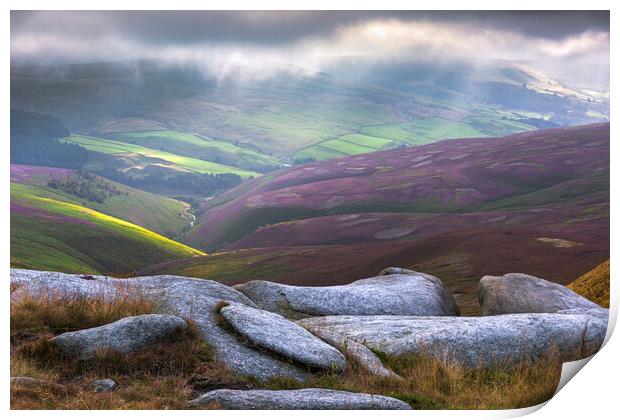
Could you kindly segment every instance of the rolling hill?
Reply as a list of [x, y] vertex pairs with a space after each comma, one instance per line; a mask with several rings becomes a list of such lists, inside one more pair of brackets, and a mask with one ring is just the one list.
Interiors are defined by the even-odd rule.
[[187, 213], [189, 204], [173, 199], [153, 194], [117, 183], [104, 178], [80, 171], [24, 165], [11, 165], [11, 182], [21, 185], [17, 186], [37, 196], [52, 199], [82, 206], [141, 226], [167, 237], [177, 237], [189, 227], [191, 218]]
[[[256, 172], [248, 171], [213, 162], [206, 161], [192, 157], [179, 155], [161, 150], [151, 148], [115, 140], [105, 139], [81, 135], [72, 135], [64, 139], [65, 142], [78, 144], [88, 150], [108, 155], [112, 155], [121, 159], [129, 157], [138, 157], [138, 160], [134, 159], [125, 159], [125, 161], [130, 160], [134, 166], [125, 169], [131, 169], [135, 167], [142, 169], [146, 166], [150, 165], [166, 167], [173, 170], [184, 172], [219, 174], [232, 173], [245, 178], [260, 175]], [[86, 165], [85, 168], [99, 166], [100, 164], [96, 158], [94, 161]]]
[[281, 167], [277, 158], [256, 151], [249, 147], [236, 144], [230, 142], [213, 140], [196, 134], [165, 130], [149, 130], [147, 131], [117, 132], [106, 133], [104, 137], [138, 145], [151, 149], [155, 149], [183, 156], [196, 158], [205, 161], [219, 163], [237, 168], [258, 172], [267, 172]]
[[570, 128], [543, 130], [496, 138], [449, 140], [418, 147], [372, 153], [311, 163], [277, 171], [252, 180], [204, 204], [194, 227], [183, 237], [183, 241], [198, 248], [219, 253], [187, 262], [170, 262], [153, 268], [148, 272], [191, 273], [231, 279], [257, 275], [250, 267], [256, 266], [259, 274], [284, 282], [336, 283], [374, 274], [386, 265], [405, 266], [434, 274], [447, 282], [466, 312], [476, 309], [474, 290], [480, 276], [515, 271], [536, 275], [564, 284], [609, 256], [609, 123]]
[[[13, 165], [11, 175], [11, 266], [44, 270], [57, 270], [69, 272], [126, 274], [159, 262], [204, 254], [136, 224], [140, 224], [165, 233], [180, 233], [190, 222], [183, 217], [187, 204], [157, 196], [94, 177], [84, 181], [81, 175], [66, 169]], [[123, 217], [133, 222], [119, 218]]]
[[609, 307], [610, 303], [610, 262], [608, 259], [590, 271], [584, 274], [567, 286], [571, 289], [590, 300], [604, 307]]
[[[257, 235], [265, 236], [264, 230], [281, 228], [276, 223], [334, 215], [366, 213], [378, 214], [380, 218], [410, 213], [423, 220], [431, 215], [455, 215], [464, 219], [472, 213], [500, 211], [509, 213], [502, 220], [512, 218], [524, 209], [558, 206], [558, 211], [575, 206], [591, 205], [593, 215], [606, 213], [593, 205], [599, 202], [604, 206], [608, 204], [609, 125], [602, 124], [575, 128], [544, 130], [497, 138], [452, 140], [419, 147], [380, 152], [308, 164], [275, 172], [253, 180], [208, 202], [193, 229], [184, 239], [204, 249], [219, 249], [254, 233], [259, 226], [263, 228]], [[362, 221], [349, 221], [350, 228], [359, 226]], [[403, 221], [395, 220], [394, 225], [403, 226]], [[420, 225], [425, 221], [415, 221], [408, 224]], [[370, 224], [379, 225], [376, 219]]]
[[[363, 62], [342, 63], [323, 74], [298, 68], [250, 81], [231, 75], [222, 79], [193, 63], [178, 64], [150, 61], [43, 66], [13, 66], [11, 70], [11, 107], [17, 109], [26, 109], [60, 118], [72, 132], [133, 142], [149, 148], [147, 141], [162, 147], [162, 138], [174, 139], [174, 148], [164, 150], [177, 154], [200, 151], [206, 155], [217, 154], [223, 164], [257, 172], [265, 164], [272, 165], [270, 154], [283, 162], [310, 158], [321, 159], [402, 146], [423, 144], [447, 138], [497, 136], [543, 127], [604, 121], [608, 118], [608, 102], [599, 95], [591, 96], [585, 91], [572, 89], [511, 62], [491, 62], [474, 67], [443, 59], [432, 63], [408, 62], [372, 67]], [[196, 139], [213, 139], [207, 150]], [[157, 132], [148, 140], [135, 132]], [[194, 137], [179, 136], [176, 132], [190, 133]], [[225, 151], [231, 144], [241, 149]]]

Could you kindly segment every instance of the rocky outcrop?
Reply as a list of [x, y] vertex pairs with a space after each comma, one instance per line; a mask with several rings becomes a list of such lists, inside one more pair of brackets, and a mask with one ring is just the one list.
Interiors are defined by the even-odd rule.
[[178, 317], [170, 315], [151, 314], [124, 318], [120, 320], [103, 326], [61, 334], [51, 340], [64, 352], [73, 355], [81, 359], [89, 359], [95, 356], [98, 350], [110, 350], [122, 353], [130, 353], [140, 349], [145, 348], [168, 338], [187, 327], [187, 322]]
[[311, 334], [303, 328], [279, 315], [262, 310], [236, 304], [232, 304], [224, 307], [219, 311], [223, 318], [231, 325], [234, 330], [254, 344], [283, 356], [293, 361], [315, 369], [332, 370], [336, 372], [343, 372], [346, 368], [346, 361], [344, 356], [337, 350]]
[[485, 276], [480, 280], [477, 293], [483, 316], [517, 313], [553, 313], [561, 310], [576, 309], [586, 310], [600, 308], [600, 306], [588, 300], [566, 287], [549, 281], [525, 274], [512, 273], [501, 276]]
[[499, 316], [477, 317], [414, 317], [392, 316], [333, 316], [304, 319], [297, 322], [319, 337], [336, 334], [393, 356], [411, 353], [433, 357], [449, 363], [457, 363], [465, 367], [494, 366], [543, 359], [555, 354], [561, 361], [572, 361], [590, 356], [600, 348], [605, 336], [607, 323], [600, 318], [586, 314], [512, 314]]
[[202, 337], [212, 348], [217, 361], [225, 365], [234, 372], [254, 377], [262, 381], [275, 377], [292, 377], [302, 381], [308, 377], [308, 371], [272, 356], [265, 352], [247, 345], [243, 337], [222, 325], [219, 312], [222, 303], [233, 302], [244, 304], [248, 299], [239, 293], [243, 297], [223, 301], [221, 298], [197, 291], [195, 286], [183, 283], [168, 286], [163, 302], [165, 310], [185, 318], [191, 319], [197, 326], [201, 333]]
[[262, 351], [248, 347], [241, 337], [221, 326], [218, 317], [218, 304], [223, 301], [240, 303], [247, 306], [256, 307], [254, 303], [243, 294], [232, 288], [213, 281], [174, 276], [149, 276], [125, 279], [118, 279], [101, 276], [84, 276], [60, 273], [17, 269], [11, 269], [11, 283], [19, 286], [13, 294], [11, 299], [19, 299], [18, 294], [28, 293], [44, 296], [93, 297], [116, 299], [131, 295], [141, 294], [159, 301], [163, 312], [179, 316], [185, 319], [192, 319], [198, 328], [204, 340], [212, 347], [216, 360], [237, 373], [252, 376], [263, 381], [276, 376], [292, 377], [302, 380], [308, 376], [307, 370], [297, 367], [273, 357]]
[[440, 316], [459, 315], [458, 307], [451, 294], [439, 279], [422, 273], [413, 274], [394, 274], [359, 280], [347, 285], [324, 287], [303, 287], [286, 285], [265, 281], [252, 281], [234, 287], [251, 299], [259, 308], [280, 314], [288, 318], [297, 319], [326, 315], [413, 315]]
[[[102, 327], [63, 334], [53, 339], [60, 347], [81, 357], [89, 357], [100, 347], [128, 353], [158, 341], [189, 319], [195, 323], [203, 339], [212, 349], [216, 360], [234, 372], [264, 381], [276, 377], [288, 377], [304, 381], [312, 369], [345, 370], [345, 357], [373, 374], [389, 378], [399, 378], [396, 374], [385, 367], [373, 351], [379, 350], [389, 355], [398, 355], [412, 352], [462, 364], [467, 367], [490, 366], [544, 358], [555, 352], [562, 361], [581, 359], [594, 353], [601, 346], [606, 332], [608, 311], [568, 293], [560, 286], [524, 275], [507, 275], [497, 279], [486, 277], [481, 283], [481, 302], [493, 311], [508, 307], [523, 290], [517, 301], [531, 311], [544, 305], [536, 296], [523, 300], [538, 290], [550, 304], [544, 309], [555, 313], [510, 314], [473, 318], [450, 316], [459, 312], [454, 300], [439, 279], [425, 274], [390, 267], [385, 275], [357, 281], [348, 285], [329, 287], [294, 287], [262, 281], [251, 282], [231, 288], [216, 282], [175, 276], [153, 276], [126, 279], [41, 272], [11, 269], [12, 300], [34, 293], [42, 297], [56, 296], [97, 297], [117, 299], [140, 294], [157, 301], [159, 310], [167, 315], [145, 315], [135, 318], [152, 321], [138, 322], [129, 318]], [[294, 324], [276, 313], [301, 320]], [[510, 276], [520, 276], [517, 281], [509, 282]], [[163, 324], [161, 319], [174, 320]]]
[[306, 389], [273, 391], [269, 390], [217, 390], [209, 392], [194, 400], [190, 401], [191, 406], [210, 406], [217, 408], [248, 410], [323, 410], [361, 410], [384, 409], [397, 410], [410, 409], [410, 406], [402, 401], [393, 398], [382, 396], [314, 388]]

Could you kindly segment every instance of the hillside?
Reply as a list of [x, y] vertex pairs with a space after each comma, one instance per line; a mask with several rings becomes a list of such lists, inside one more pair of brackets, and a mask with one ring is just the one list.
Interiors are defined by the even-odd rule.
[[[188, 224], [181, 217], [182, 203], [156, 197], [124, 187], [119, 200], [107, 199], [100, 203], [90, 203], [91, 209], [81, 204], [87, 200], [40, 184], [46, 179], [71, 179], [71, 171], [60, 169], [36, 168], [17, 166], [12, 173], [11, 192], [11, 266], [45, 270], [61, 270], [69, 272], [125, 274], [147, 266], [168, 260], [201, 255], [202, 253], [135, 224], [93, 209], [97, 208], [155, 225], [165, 229], [182, 229], [180, 224]], [[144, 210], [153, 204], [150, 215]]]
[[380, 152], [307, 164], [278, 171], [250, 181], [206, 203], [198, 216], [197, 224], [183, 238], [184, 242], [208, 251], [227, 251], [187, 262], [168, 263], [152, 268], [147, 272], [181, 273], [224, 280], [238, 278], [268, 278], [286, 282], [335, 284], [352, 278], [376, 274], [382, 267], [393, 265], [411, 268], [437, 275], [448, 284], [462, 306], [475, 310], [474, 286], [482, 275], [522, 271], [565, 284], [609, 255], [609, 124], [600, 124], [573, 128], [544, 130], [498, 138], [451, 140], [419, 147]]
[[[228, 166], [214, 162], [206, 161], [192, 157], [180, 155], [160, 150], [120, 141], [80, 135], [74, 135], [64, 138], [65, 143], [74, 143], [91, 151], [113, 156], [119, 160], [131, 162], [131, 166], [123, 169], [133, 169], [144, 170], [145, 165], [162, 166], [175, 171], [199, 173], [220, 174], [232, 173], [243, 177], [258, 176], [258, 173]], [[93, 159], [85, 167], [96, 167], [100, 165], [99, 159]]]
[[196, 134], [175, 131], [148, 130], [144, 131], [118, 132], [109, 132], [104, 135], [108, 138], [118, 140], [128, 143], [136, 144], [144, 147], [168, 152], [178, 155], [197, 158], [202, 160], [257, 172], [267, 172], [280, 167], [278, 159], [274, 157], [256, 151], [249, 147], [231, 142], [213, 140]]
[[590, 300], [604, 307], [609, 307], [610, 301], [610, 262], [608, 259], [590, 271], [584, 274], [567, 286], [571, 289]]
[[392, 149], [407, 146], [427, 144], [442, 140], [456, 138], [486, 137], [532, 130], [533, 126], [513, 120], [496, 119], [495, 124], [478, 124], [483, 118], [467, 118], [460, 121], [452, 121], [440, 118], [420, 118], [409, 122], [391, 125], [381, 125], [362, 127], [359, 134], [349, 134], [332, 139], [320, 142], [300, 150], [292, 156], [296, 159], [306, 159], [310, 158], [318, 160], [368, 153], [375, 151]]
[[[189, 243], [211, 250], [220, 249], [242, 239], [250, 246], [248, 236], [257, 240], [250, 245], [259, 246], [270, 230], [289, 229], [289, 225], [276, 223], [332, 216], [319, 222], [331, 232], [337, 229], [349, 232], [357, 231], [366, 221], [370, 230], [362, 229], [370, 240], [377, 233], [379, 239], [394, 239], [416, 234], [427, 224], [450, 226], [449, 220], [436, 224], [431, 217], [458, 218], [460, 223], [480, 223], [471, 214], [483, 214], [494, 223], [513, 224], [522, 211], [542, 207], [555, 208], [555, 212], [582, 210], [590, 206], [588, 221], [603, 215], [608, 204], [609, 124], [573, 128], [545, 130], [499, 138], [454, 140], [419, 147], [374, 153], [308, 164], [279, 171], [251, 181], [207, 203], [194, 228], [185, 238]], [[285, 240], [320, 242], [321, 238], [309, 239], [303, 234]], [[530, 218], [529, 223], [543, 223], [547, 213], [538, 211], [540, 215]], [[392, 226], [412, 226], [407, 232], [386, 232]], [[310, 234], [319, 228], [307, 220], [299, 226], [307, 226]], [[374, 220], [368, 220], [352, 215], [371, 213]], [[330, 235], [322, 235], [332, 242], [342, 241]], [[413, 219], [402, 220], [409, 213]]]
[[[301, 68], [275, 74], [268, 78], [246, 80], [234, 74], [222, 79], [194, 63], [174, 64], [158, 61], [147, 61], [46, 66], [13, 66], [11, 70], [11, 104], [14, 109], [31, 109], [61, 119], [71, 131], [95, 136], [137, 141], [144, 146], [147, 139], [124, 133], [159, 132], [155, 137], [175, 138], [174, 154], [196, 146], [195, 138], [179, 138], [174, 132], [192, 133], [200, 138], [213, 140], [207, 155], [217, 154], [226, 165], [261, 172], [264, 164], [273, 165], [265, 156], [272, 155], [285, 161], [329, 158], [390, 148], [429, 143], [447, 138], [497, 136], [544, 127], [606, 121], [608, 103], [583, 91], [571, 89], [509, 62], [490, 62], [474, 67], [444, 60], [432, 63], [406, 62], [381, 66], [355, 62], [348, 66], [342, 63], [325, 73], [315, 73]], [[234, 157], [219, 147], [237, 146]]]
[[48, 198], [82, 206], [138, 225], [167, 237], [176, 237], [189, 227], [191, 217], [187, 215], [188, 204], [166, 197], [153, 194], [112, 181], [92, 174], [63, 169], [23, 165], [11, 165], [11, 182], [21, 184], [18, 188], [38, 197]]

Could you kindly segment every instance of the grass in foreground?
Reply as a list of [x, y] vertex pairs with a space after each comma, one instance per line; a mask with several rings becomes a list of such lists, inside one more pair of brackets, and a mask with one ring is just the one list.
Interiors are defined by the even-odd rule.
[[[36, 297], [26, 295], [11, 304], [11, 376], [27, 376], [47, 381], [40, 384], [11, 384], [11, 409], [178, 409], [186, 407], [186, 401], [192, 397], [192, 389], [189, 385], [191, 378], [203, 371], [223, 371], [214, 361], [210, 349], [200, 338], [196, 328], [192, 323], [187, 331], [179, 332], [167, 341], [133, 354], [125, 355], [114, 352], [101, 352], [92, 360], [80, 361], [64, 356], [48, 339], [63, 332], [93, 327], [116, 321], [124, 317], [157, 312], [157, 304], [143, 297], [127, 296], [111, 302], [96, 298]], [[110, 378], [119, 383], [119, 389], [112, 393], [96, 393], [89, 386], [95, 379]]]
[[389, 396], [407, 402], [414, 409], [507, 409], [527, 407], [539, 404], [548, 400], [552, 397], [558, 384], [561, 372], [561, 363], [546, 361], [535, 364], [521, 365], [508, 368], [467, 370], [455, 365], [451, 366], [433, 359], [421, 357], [413, 354], [407, 354], [402, 356], [384, 358], [384, 363], [404, 379], [381, 378], [371, 375], [354, 365], [349, 367], [343, 375], [329, 374], [316, 375], [304, 383], [285, 378], [273, 379], [265, 385], [270, 389], [294, 389], [312, 387], [325, 388]]
[[[188, 409], [187, 401], [207, 391], [218, 388], [247, 388], [290, 389], [317, 387], [390, 396], [407, 402], [415, 409], [492, 409], [525, 407], [541, 403], [552, 397], [560, 377], [561, 364], [548, 361], [502, 369], [466, 370], [430, 359], [411, 355], [392, 357], [379, 354], [386, 365], [402, 376], [403, 380], [378, 378], [368, 374], [353, 362], [342, 376], [331, 373], [314, 374], [304, 383], [288, 378], [276, 378], [264, 384], [232, 373], [214, 361], [211, 350], [199, 337], [196, 327], [191, 325], [189, 331], [180, 332], [169, 341], [129, 355], [103, 351], [89, 362], [71, 360], [62, 355], [48, 339], [57, 333], [109, 323], [126, 316], [156, 312], [156, 304], [138, 296], [107, 303], [100, 299], [35, 298], [27, 297], [11, 305], [11, 375], [34, 377], [48, 382], [37, 385], [11, 384], [11, 409]], [[92, 380], [110, 377], [119, 384], [118, 389], [110, 393], [96, 393], [88, 387]]]

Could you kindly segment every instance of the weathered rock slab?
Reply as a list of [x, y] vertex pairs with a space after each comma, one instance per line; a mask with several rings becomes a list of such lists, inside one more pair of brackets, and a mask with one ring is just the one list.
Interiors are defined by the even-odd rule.
[[217, 390], [209, 392], [189, 403], [194, 406], [213, 406], [227, 409], [256, 410], [355, 410], [370, 410], [374, 409], [403, 410], [410, 409], [409, 405], [397, 399], [383, 396], [315, 388], [273, 391], [269, 390]]
[[65, 333], [55, 337], [51, 340], [64, 352], [73, 355], [81, 359], [89, 359], [95, 356], [97, 350], [110, 350], [122, 353], [130, 353], [157, 343], [188, 327], [186, 321], [173, 315], [150, 314], [123, 318], [115, 322], [98, 327]]
[[459, 315], [459, 309], [451, 294], [439, 279], [423, 273], [388, 275], [359, 280], [347, 285], [322, 287], [307, 287], [293, 286], [264, 281], [252, 281], [234, 287], [252, 300], [259, 308], [282, 315], [288, 318], [297, 319], [327, 315], [411, 315], [440, 316]]
[[262, 310], [236, 304], [232, 304], [224, 307], [219, 311], [223, 318], [231, 325], [233, 329], [253, 343], [258, 346], [279, 354], [294, 361], [315, 369], [332, 370], [336, 372], [343, 372], [346, 368], [346, 359], [338, 350], [311, 334], [305, 329], [277, 314]]
[[394, 316], [332, 316], [304, 319], [297, 323], [318, 336], [338, 335], [391, 355], [400, 355], [410, 353], [428, 356], [447, 362], [453, 362], [469, 368], [485, 366], [495, 366], [543, 359], [552, 356], [558, 357], [561, 361], [572, 361], [587, 357], [595, 353], [603, 343], [607, 325], [601, 318], [584, 314], [511, 314], [507, 315], [480, 317], [416, 317]]
[[576, 309], [586, 310], [600, 308], [600, 306], [584, 298], [570, 289], [562, 285], [529, 275], [516, 273], [511, 273], [501, 276], [485, 276], [480, 280], [477, 294], [483, 316], [517, 313], [553, 313], [561, 310]]
[[10, 269], [10, 281], [12, 285], [18, 286], [12, 297], [13, 301], [25, 293], [32, 295], [52, 298], [63, 297], [72, 298], [85, 297], [102, 298], [111, 300], [124, 298], [128, 296], [141, 296], [158, 299], [165, 295], [167, 288], [173, 286], [182, 284], [184, 289], [191, 295], [207, 295], [216, 299], [236, 301], [245, 305], [255, 307], [256, 305], [244, 295], [233, 288], [214, 281], [171, 275], [147, 276], [122, 279], [104, 276], [94, 275], [67, 274], [63, 273], [22, 269]]
[[196, 324], [203, 338], [213, 349], [216, 361], [221, 362], [233, 371], [240, 374], [251, 376], [263, 381], [273, 377], [292, 377], [302, 381], [308, 377], [308, 371], [289, 363], [285, 362], [246, 345], [243, 338], [239, 335], [222, 326], [219, 319], [219, 310], [222, 302], [245, 304], [246, 298], [235, 300], [224, 300], [205, 294], [192, 294], [193, 287], [180, 283], [167, 288], [163, 302], [166, 311], [191, 320]]

